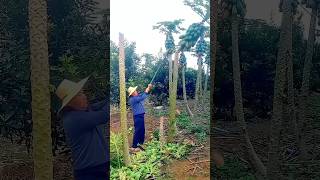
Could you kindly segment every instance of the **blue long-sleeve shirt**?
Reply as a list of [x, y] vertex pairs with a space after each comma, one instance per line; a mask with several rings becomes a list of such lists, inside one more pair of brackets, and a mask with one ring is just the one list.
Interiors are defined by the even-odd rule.
[[133, 112], [133, 116], [134, 115], [144, 114], [145, 112], [144, 104], [144, 100], [148, 97], [148, 93], [142, 92], [144, 93], [142, 93], [137, 96], [132, 96], [129, 98], [129, 102]]
[[67, 142], [70, 147], [73, 161], [73, 169], [78, 170], [103, 164], [107, 162], [109, 158], [107, 142], [106, 125], [109, 120], [109, 106], [107, 102], [102, 103], [97, 103], [93, 105], [87, 110], [79, 111], [81, 110], [74, 110], [70, 108], [64, 109], [62, 116], [64, 129], [66, 136]]

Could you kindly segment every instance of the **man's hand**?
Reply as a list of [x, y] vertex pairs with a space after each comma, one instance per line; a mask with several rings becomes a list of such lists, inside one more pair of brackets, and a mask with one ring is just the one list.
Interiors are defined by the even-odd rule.
[[153, 86], [152, 84], [148, 84], [148, 86], [145, 91], [147, 93], [149, 93], [151, 90]]

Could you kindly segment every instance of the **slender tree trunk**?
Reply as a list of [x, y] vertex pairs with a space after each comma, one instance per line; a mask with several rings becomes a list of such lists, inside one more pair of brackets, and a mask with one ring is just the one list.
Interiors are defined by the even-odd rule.
[[127, 165], [131, 164], [130, 163], [129, 152], [129, 148], [127, 126], [127, 120], [126, 101], [126, 97], [125, 78], [125, 59], [124, 40], [124, 35], [120, 33], [119, 36], [119, 75], [120, 103], [120, 122], [123, 140], [123, 145], [124, 163]]
[[192, 118], [193, 114], [189, 107], [187, 99], [186, 87], [185, 76], [186, 67], [187, 66], [183, 65], [182, 70], [182, 75], [183, 91], [183, 95], [184, 101], [187, 111], [190, 117], [191, 116]]
[[53, 161], [52, 148], [51, 125], [50, 99], [49, 84], [49, 69], [48, 54], [47, 31], [47, 2], [44, 0], [29, 0], [29, 27], [31, 63], [31, 79], [32, 101], [33, 137], [33, 148], [34, 170], [35, 180], [40, 180], [44, 179], [53, 180]]
[[237, 118], [238, 122], [239, 121], [241, 129], [246, 141], [248, 153], [254, 166], [259, 173], [263, 176], [265, 176], [266, 172], [266, 168], [265, 167], [257, 155], [250, 140], [245, 121], [244, 116], [242, 97], [240, 67], [239, 53], [238, 34], [239, 22], [235, 7], [233, 8], [232, 23], [232, 56], [233, 72], [234, 86], [235, 106]]
[[292, 12], [290, 6], [291, 0], [284, 0], [282, 20], [280, 36], [279, 49], [277, 60], [276, 68], [276, 72], [274, 84], [273, 114], [272, 117], [270, 131], [270, 140], [268, 156], [269, 156], [267, 167], [267, 175], [268, 179], [279, 179], [280, 157], [280, 149], [279, 145], [281, 138], [281, 123], [283, 122], [284, 102], [286, 99], [285, 84], [286, 86], [286, 72], [287, 68], [286, 64], [292, 56], [292, 20], [291, 15], [292, 17]]
[[310, 123], [310, 119], [308, 116], [308, 103], [307, 105], [310, 85], [310, 74], [312, 66], [312, 62], [314, 47], [315, 38], [316, 18], [317, 9], [314, 6], [312, 9], [311, 21], [310, 22], [309, 35], [307, 43], [307, 50], [304, 64], [303, 75], [303, 76], [300, 99], [300, 121], [298, 127], [299, 127], [298, 140], [298, 147], [301, 153], [300, 157], [301, 159], [305, 159], [307, 154], [307, 152], [305, 148], [306, 146], [306, 131], [308, 126], [311, 122]]
[[172, 54], [169, 54], [168, 56], [169, 70], [169, 93], [171, 93], [172, 89], [172, 78], [173, 74], [172, 76], [173, 71], [173, 67]]
[[201, 94], [201, 86], [202, 82], [201, 84], [202, 67], [202, 59], [201, 55], [198, 55], [198, 63], [197, 61], [198, 67], [197, 77], [196, 84], [196, 89], [195, 94], [196, 92], [195, 97], [196, 103], [199, 102]]
[[208, 82], [210, 67], [210, 63], [208, 63], [207, 68], [205, 79], [204, 89], [205, 95], [207, 93], [208, 89]]
[[173, 80], [172, 87], [171, 91], [169, 95], [170, 104], [169, 121], [168, 138], [168, 142], [172, 142], [176, 133], [176, 116], [175, 118], [176, 112], [176, 107], [177, 89], [178, 71], [178, 62], [179, 52], [176, 52], [175, 54], [173, 68]]

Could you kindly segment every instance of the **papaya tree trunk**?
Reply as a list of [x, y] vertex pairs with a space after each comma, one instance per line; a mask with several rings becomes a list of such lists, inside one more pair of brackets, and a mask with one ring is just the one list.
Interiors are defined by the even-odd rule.
[[208, 88], [208, 80], [209, 74], [210, 68], [209, 70], [210, 65], [208, 62], [206, 73], [205, 79], [204, 90], [205, 96], [207, 94]]
[[44, 179], [53, 180], [53, 161], [52, 148], [51, 125], [50, 99], [49, 82], [49, 64], [48, 60], [47, 25], [47, 1], [43, 0], [29, 0], [29, 28], [31, 64], [31, 84], [32, 100], [33, 140], [34, 177], [35, 180], [40, 180]]
[[191, 116], [192, 118], [193, 114], [189, 107], [187, 99], [186, 87], [185, 76], [186, 67], [184, 64], [182, 68], [182, 74], [181, 72], [182, 76], [183, 90], [183, 95], [184, 101], [186, 108], [187, 111], [189, 115], [190, 116]]
[[317, 10], [316, 7], [312, 7], [312, 12], [310, 24], [309, 33], [307, 44], [307, 50], [304, 64], [303, 73], [303, 77], [301, 89], [300, 102], [300, 121], [298, 127], [299, 127], [298, 134], [299, 139], [298, 140], [298, 147], [301, 153], [300, 157], [301, 159], [305, 159], [307, 154], [307, 152], [305, 148], [306, 146], [306, 130], [308, 126], [311, 122], [310, 123], [310, 119], [308, 116], [308, 103], [307, 105], [310, 85], [310, 74], [312, 66], [312, 60], [313, 56], [315, 39], [316, 17]]
[[176, 127], [176, 106], [177, 90], [178, 72], [178, 62], [179, 52], [176, 52], [175, 54], [173, 68], [173, 79], [171, 91], [169, 95], [169, 101], [170, 99], [169, 105], [170, 103], [169, 112], [169, 121], [168, 126], [169, 124], [168, 131], [168, 142], [172, 142], [176, 133], [177, 128]]
[[172, 90], [172, 78], [173, 74], [172, 76], [173, 71], [173, 67], [172, 54], [169, 54], [168, 57], [169, 69], [168, 73], [169, 71], [169, 94]]
[[197, 77], [196, 84], [195, 95], [195, 99], [196, 103], [199, 102], [201, 94], [201, 83], [202, 67], [202, 59], [201, 55], [198, 55], [198, 61], [197, 59], [198, 68]]
[[124, 162], [126, 165], [130, 165], [129, 152], [128, 134], [127, 129], [128, 131], [127, 124], [127, 120], [126, 101], [126, 97], [125, 78], [125, 59], [124, 40], [124, 35], [121, 33], [119, 33], [119, 85], [120, 93], [119, 91], [120, 97], [120, 121], [121, 129], [123, 140], [123, 148]]
[[269, 157], [267, 167], [267, 175], [268, 179], [276, 179], [279, 177], [280, 161], [280, 150], [281, 130], [281, 125], [283, 121], [283, 113], [285, 109], [284, 105], [285, 103], [286, 91], [285, 93], [286, 77], [287, 73], [286, 72], [287, 68], [286, 64], [288, 61], [288, 59], [292, 57], [291, 52], [292, 54], [292, 12], [290, 6], [291, 0], [283, 0], [283, 8], [282, 21], [280, 35], [279, 49], [278, 54], [276, 66], [276, 71], [274, 83], [274, 88], [273, 111], [270, 129], [270, 135], [269, 150], [268, 155]]
[[249, 156], [255, 168], [259, 174], [265, 176], [266, 172], [266, 168], [265, 167], [257, 155], [250, 140], [245, 121], [244, 117], [243, 104], [242, 96], [240, 70], [239, 51], [238, 38], [239, 29], [238, 31], [239, 22], [235, 7], [233, 8], [232, 19], [232, 60], [233, 68], [234, 90], [235, 103], [236, 115], [238, 122], [239, 120], [240, 127], [245, 139]]

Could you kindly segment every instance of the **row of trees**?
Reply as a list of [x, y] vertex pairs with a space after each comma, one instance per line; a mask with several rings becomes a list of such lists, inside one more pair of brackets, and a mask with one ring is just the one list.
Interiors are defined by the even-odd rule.
[[[319, 15], [319, 2], [316, 0], [304, 1], [300, 2], [293, 0], [281, 0], [279, 8], [282, 13], [282, 23], [280, 29], [280, 38], [278, 28], [272, 25], [257, 21], [244, 20], [246, 6], [243, 0], [230, 1], [226, 0], [213, 3], [214, 12], [214, 27], [213, 50], [211, 66], [211, 72], [221, 73], [221, 67], [215, 66], [216, 62], [220, 65], [227, 64], [223, 61], [227, 55], [222, 55], [226, 52], [229, 52], [228, 48], [232, 46], [232, 66], [234, 102], [236, 117], [240, 124], [247, 146], [248, 153], [251, 161], [257, 172], [259, 177], [266, 177], [269, 179], [277, 179], [279, 176], [279, 171], [281, 162], [280, 151], [282, 140], [285, 134], [281, 133], [286, 128], [285, 124], [295, 124], [296, 138], [296, 144], [300, 151], [300, 159], [306, 159], [306, 133], [311, 123], [308, 115], [308, 96], [310, 92], [310, 84], [312, 65], [312, 59], [315, 55], [313, 50], [320, 47], [315, 46], [316, 15]], [[246, 74], [255, 69], [259, 72], [255, 76], [265, 82], [274, 83], [273, 107], [270, 136], [269, 156], [267, 165], [262, 163], [251, 143], [246, 126], [243, 106], [242, 87], [241, 82], [244, 77], [252, 83]], [[308, 40], [306, 44], [306, 54], [303, 53], [305, 43], [303, 39], [303, 29], [300, 25], [301, 16], [297, 15], [297, 6], [304, 6], [312, 9]], [[211, 91], [213, 96], [221, 96], [221, 89], [224, 82], [218, 75], [215, 79], [214, 75], [212, 78], [218, 81], [216, 86], [218, 86], [216, 91]], [[302, 71], [294, 71], [294, 63], [304, 67]], [[231, 35], [231, 46], [224, 38]], [[257, 88], [253, 85], [259, 85], [257, 80], [251, 78], [255, 83], [250, 87]], [[263, 75], [270, 78], [263, 79], [261, 76], [265, 72], [270, 74]], [[245, 104], [249, 105], [248, 99], [251, 97], [247, 95]], [[295, 93], [294, 89], [300, 87], [300, 92]], [[241, 50], [239, 52], [239, 40], [240, 38]], [[224, 44], [224, 47], [219, 46], [218, 42]], [[275, 69], [269, 64], [276, 64]], [[223, 74], [229, 77], [228, 71]], [[296, 104], [298, 104], [299, 111], [297, 112]], [[262, 69], [262, 64], [268, 65]], [[244, 61], [240, 64], [240, 57]], [[229, 69], [225, 65], [222, 69]], [[244, 89], [251, 86], [245, 85]], [[298, 99], [294, 94], [299, 94]], [[255, 50], [258, 54], [252, 54]], [[277, 52], [277, 58], [273, 57]], [[269, 62], [257, 62], [263, 60]], [[211, 86], [215, 86], [212, 80]], [[243, 25], [239, 25], [240, 20]], [[305, 62], [302, 66], [300, 62]], [[315, 84], [317, 80], [313, 78]], [[266, 89], [263, 93], [267, 94]], [[250, 37], [246, 35], [250, 33]]]

